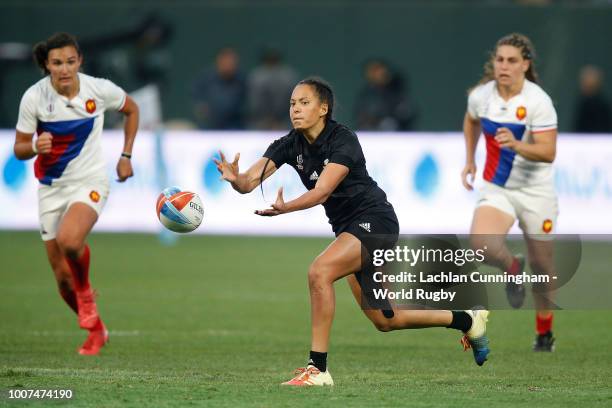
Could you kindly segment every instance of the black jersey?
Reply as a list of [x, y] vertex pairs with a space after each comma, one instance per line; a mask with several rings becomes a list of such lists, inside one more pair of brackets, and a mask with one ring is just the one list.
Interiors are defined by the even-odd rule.
[[335, 163], [343, 165], [349, 168], [349, 173], [342, 181], [323, 205], [334, 232], [358, 216], [367, 212], [388, 211], [393, 209], [387, 201], [386, 194], [368, 174], [364, 155], [356, 134], [345, 126], [330, 120], [314, 143], [310, 144], [306, 138], [299, 131], [293, 130], [287, 135], [273, 142], [264, 153], [264, 157], [271, 159], [278, 168], [286, 163], [292, 166], [297, 172], [304, 186], [309, 190], [314, 188], [319, 177], [325, 166], [329, 163]]

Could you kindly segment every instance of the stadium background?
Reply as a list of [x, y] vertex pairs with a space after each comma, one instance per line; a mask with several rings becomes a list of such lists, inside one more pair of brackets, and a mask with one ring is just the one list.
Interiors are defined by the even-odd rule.
[[[207, 405], [224, 406], [285, 406], [301, 403], [360, 406], [463, 406], [468, 404], [496, 406], [609, 406], [612, 396], [608, 382], [611, 374], [609, 306], [603, 310], [561, 311], [556, 316], [559, 349], [553, 355], [533, 356], [529, 348], [533, 335], [533, 311], [495, 311], [490, 326], [494, 354], [483, 370], [475, 367], [468, 355], [461, 355], [454, 333], [442, 330], [379, 333], [363, 318], [344, 283], [337, 284], [338, 307], [332, 340], [331, 367], [338, 385], [334, 390], [294, 391], [276, 387], [305, 357], [309, 335], [309, 313], [306, 274], [309, 263], [330, 241], [321, 209], [267, 221], [245, 215], [265, 205], [278, 185], [290, 186], [295, 177], [286, 170], [265, 186], [266, 199], [259, 193], [238, 197], [217, 184], [209, 159], [218, 146], [232, 152], [240, 145], [254, 158], [277, 133], [193, 133], [170, 130], [142, 131], [136, 143], [134, 161], [138, 175], [125, 185], [115, 184], [99, 230], [91, 236], [93, 285], [100, 291], [100, 309], [111, 330], [111, 342], [97, 359], [82, 359], [74, 352], [84, 337], [58, 295], [36, 229], [36, 188], [30, 163], [16, 162], [11, 153], [18, 102], [24, 90], [40, 76], [30, 60], [3, 59], [0, 66], [0, 167], [0, 388], [73, 388], [77, 406]], [[220, 46], [236, 47], [244, 70], [254, 66], [262, 45], [276, 45], [301, 75], [320, 74], [334, 85], [339, 99], [338, 120], [352, 122], [351, 109], [366, 57], [385, 57], [409, 76], [411, 94], [419, 108], [418, 134], [361, 134], [370, 170], [385, 188], [395, 192], [395, 206], [405, 212], [402, 227], [407, 232], [460, 232], [469, 225], [475, 195], [461, 191], [458, 175], [462, 162], [460, 126], [465, 107], [466, 89], [478, 80], [486, 54], [496, 39], [507, 32], [522, 31], [533, 39], [540, 57], [539, 73], [559, 112], [561, 132], [557, 178], [565, 232], [605, 234], [585, 244], [584, 269], [594, 273], [599, 287], [612, 288], [609, 272], [612, 190], [612, 135], [569, 135], [580, 66], [598, 64], [608, 76], [612, 73], [612, 7], [605, 1], [550, 1], [541, 6], [523, 6], [511, 1], [201, 1], [152, 2], [99, 0], [79, 3], [64, 1], [0, 1], [0, 42], [17, 44], [13, 54], [56, 31], [70, 31], [83, 40], [131, 30], [154, 15], [172, 27], [172, 35], [160, 54], [167, 69], [160, 85], [164, 120], [191, 119], [190, 82], [211, 62]], [[166, 182], [194, 189], [204, 197], [206, 216], [198, 235], [161, 240], [153, 209], [156, 194]], [[125, 42], [86, 55], [112, 64], [122, 55], [134, 55], [134, 44]], [[107, 131], [104, 148], [111, 159], [118, 150], [120, 135]], [[136, 76], [126, 76], [121, 84], [128, 92], [142, 85]], [[605, 94], [612, 95], [612, 81], [606, 82]]]
[[[243, 70], [253, 67], [263, 46], [272, 45], [283, 51], [286, 60], [302, 75], [318, 74], [329, 80], [336, 88], [339, 104], [337, 115], [340, 120], [351, 123], [352, 103], [362, 78], [362, 64], [368, 57], [384, 57], [410, 77], [411, 93], [420, 109], [419, 130], [445, 131], [458, 129], [464, 113], [466, 90], [480, 78], [481, 68], [496, 39], [509, 32], [522, 31], [534, 41], [540, 58], [539, 69], [545, 88], [554, 100], [559, 114], [561, 131], [569, 131], [577, 90], [577, 72], [584, 63], [598, 65], [606, 72], [612, 72], [612, 55], [609, 51], [609, 40], [612, 36], [611, 11], [606, 1], [554, 1], [548, 6], [517, 6], [511, 1], [439, 1], [356, 0], [312, 1], [184, 1], [164, 2], [95, 0], [76, 3], [69, 1], [3, 1], [2, 6], [3, 23], [0, 27], [0, 37], [4, 43], [11, 41], [32, 44], [59, 30], [74, 32], [82, 41], [135, 28], [153, 14], [171, 26], [172, 35], [167, 44], [168, 65], [167, 86], [162, 94], [165, 119], [190, 118], [191, 111], [190, 84], [202, 69], [210, 64], [219, 47], [234, 46], [241, 57]], [[2, 125], [13, 127], [22, 92], [40, 75], [29, 59], [14, 69], [4, 66], [2, 101]], [[86, 61], [98, 53], [111, 65], [121, 46], [86, 55]], [[607, 95], [612, 94], [612, 81], [607, 81]], [[123, 48], [135, 48], [133, 44], [124, 44]], [[128, 89], [134, 89], [130, 84], [122, 84]]]

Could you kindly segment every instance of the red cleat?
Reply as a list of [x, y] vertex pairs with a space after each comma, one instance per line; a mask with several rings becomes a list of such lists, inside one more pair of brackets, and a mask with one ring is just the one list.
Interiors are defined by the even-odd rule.
[[100, 322], [101, 328], [100, 330], [94, 330], [90, 332], [87, 338], [84, 343], [78, 351], [79, 354], [84, 355], [97, 355], [102, 347], [109, 341], [109, 335], [108, 331], [102, 322]]
[[97, 308], [95, 301], [95, 295], [91, 289], [87, 289], [76, 293], [78, 309], [78, 316], [79, 324], [81, 328], [90, 330], [94, 328], [99, 319]]

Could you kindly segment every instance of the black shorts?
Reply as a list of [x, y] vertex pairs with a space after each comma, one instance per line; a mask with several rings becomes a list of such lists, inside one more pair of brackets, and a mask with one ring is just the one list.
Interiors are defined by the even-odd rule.
[[334, 232], [337, 238], [342, 232], [347, 232], [355, 236], [367, 250], [370, 256], [375, 249], [389, 249], [395, 246], [398, 239], [399, 231], [399, 223], [393, 207], [387, 207], [389, 208], [377, 209], [365, 213], [357, 217], [345, 224], [334, 228]]
[[373, 280], [373, 275], [375, 271], [372, 265], [372, 257], [374, 250], [380, 250], [391, 249], [396, 245], [399, 235], [399, 223], [393, 207], [390, 206], [381, 210], [373, 210], [357, 217], [339, 228], [334, 228], [335, 235], [337, 236], [346, 231], [359, 239], [362, 245], [362, 269], [354, 275], [361, 287], [363, 296], [361, 300], [361, 307], [364, 309], [374, 309], [381, 310], [384, 316], [388, 318], [393, 318], [394, 313], [388, 300], [378, 300], [373, 297], [374, 290], [383, 286]]

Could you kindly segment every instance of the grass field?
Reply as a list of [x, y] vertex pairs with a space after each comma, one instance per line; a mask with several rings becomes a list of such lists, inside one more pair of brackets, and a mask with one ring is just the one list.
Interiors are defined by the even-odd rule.
[[[81, 357], [75, 352], [87, 334], [77, 328], [76, 320], [57, 293], [38, 235], [32, 232], [4, 233], [0, 233], [0, 371], [1, 405], [26, 406], [24, 401], [8, 402], [6, 388], [70, 388], [75, 392], [72, 402], [38, 402], [40, 406], [59, 405], [103, 407], [228, 406], [342, 406], [563, 407], [612, 406], [612, 321], [609, 311], [564, 311], [556, 313], [557, 352], [548, 355], [530, 352], [533, 338], [533, 311], [496, 311], [491, 314], [489, 330], [493, 352], [484, 367], [476, 367], [469, 353], [463, 353], [454, 330], [436, 329], [379, 333], [363, 316], [344, 282], [337, 282], [337, 310], [329, 361], [336, 387], [311, 389], [289, 389], [277, 385], [288, 378], [294, 368], [304, 364], [309, 348], [309, 308], [306, 274], [309, 263], [330, 241], [325, 239], [217, 237], [188, 236], [172, 247], [161, 246], [155, 236], [92, 234], [92, 280], [99, 293], [98, 307], [110, 330], [111, 341], [98, 357]], [[610, 243], [593, 243], [609, 255]]]

